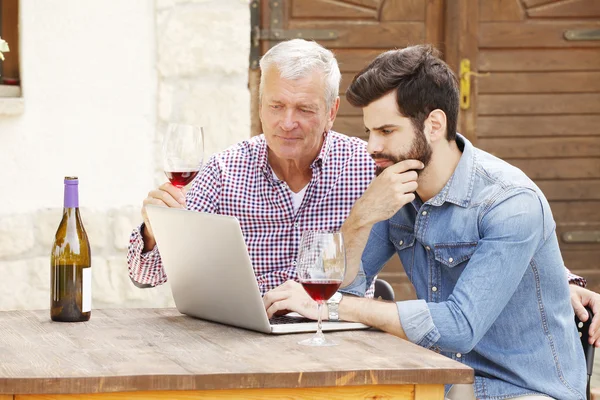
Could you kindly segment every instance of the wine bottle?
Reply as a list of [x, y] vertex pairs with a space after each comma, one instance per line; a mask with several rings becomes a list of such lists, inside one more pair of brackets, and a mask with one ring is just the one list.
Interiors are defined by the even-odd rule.
[[56, 233], [51, 256], [51, 317], [52, 321], [71, 322], [86, 321], [90, 319], [91, 313], [91, 255], [89, 242], [80, 215], [78, 193], [78, 177], [65, 177], [64, 184], [64, 206], [62, 219]]

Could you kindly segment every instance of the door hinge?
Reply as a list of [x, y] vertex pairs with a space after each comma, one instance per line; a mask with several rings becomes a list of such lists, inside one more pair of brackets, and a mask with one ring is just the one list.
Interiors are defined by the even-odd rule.
[[284, 16], [283, 7], [283, 0], [269, 0], [270, 14], [270, 29], [260, 29], [260, 9], [259, 0], [253, 0], [250, 2], [251, 24], [251, 33], [250, 68], [255, 69], [259, 67], [258, 63], [261, 55], [260, 40], [266, 40], [272, 42], [282, 41], [297, 38], [301, 38], [309, 40], [336, 40], [339, 36], [338, 32], [334, 30], [322, 29], [293, 29], [287, 30], [283, 29], [283, 20]]

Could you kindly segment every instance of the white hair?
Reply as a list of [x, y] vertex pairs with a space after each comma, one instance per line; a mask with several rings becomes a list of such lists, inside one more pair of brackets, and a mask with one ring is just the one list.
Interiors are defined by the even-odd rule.
[[339, 87], [341, 79], [341, 75], [337, 61], [332, 52], [315, 42], [302, 39], [292, 39], [278, 44], [271, 48], [260, 60], [260, 67], [262, 71], [259, 88], [259, 96], [262, 97], [264, 82], [264, 75], [267, 70], [272, 67], [276, 67], [279, 73], [282, 78], [294, 80], [306, 77], [316, 70], [323, 72], [325, 79], [325, 100], [328, 110], [332, 107], [339, 94]]

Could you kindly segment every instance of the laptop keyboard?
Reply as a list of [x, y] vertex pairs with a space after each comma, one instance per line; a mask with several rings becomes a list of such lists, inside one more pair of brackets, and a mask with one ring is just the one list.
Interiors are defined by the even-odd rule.
[[310, 319], [301, 317], [293, 317], [285, 315], [281, 315], [283, 316], [276, 316], [270, 319], [269, 321], [271, 325], [278, 325], [287, 324], [298, 323], [317, 322]]

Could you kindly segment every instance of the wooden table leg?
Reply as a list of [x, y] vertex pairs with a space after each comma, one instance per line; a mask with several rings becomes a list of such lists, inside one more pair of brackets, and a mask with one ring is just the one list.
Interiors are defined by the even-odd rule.
[[444, 385], [415, 385], [415, 400], [444, 400]]

